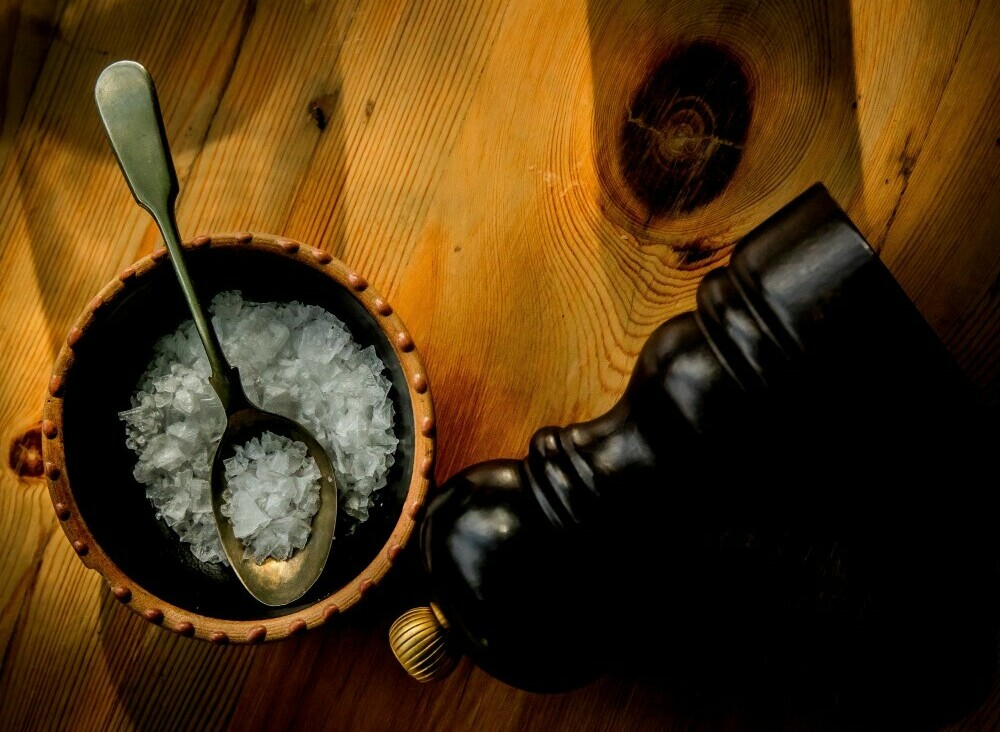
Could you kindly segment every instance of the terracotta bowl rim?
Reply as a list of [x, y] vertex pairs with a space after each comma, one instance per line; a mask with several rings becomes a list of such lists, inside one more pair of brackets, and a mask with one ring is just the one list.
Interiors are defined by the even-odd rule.
[[317, 627], [356, 604], [384, 577], [414, 534], [415, 526], [425, 504], [433, 472], [435, 440], [433, 406], [425, 368], [406, 326], [388, 303], [359, 275], [327, 252], [292, 239], [257, 233], [237, 233], [197, 237], [182, 245], [187, 249], [214, 248], [246, 248], [280, 254], [321, 272], [350, 293], [365, 308], [386, 335], [406, 377], [414, 418], [414, 460], [403, 508], [391, 535], [373, 559], [356, 577], [329, 596], [291, 614], [269, 619], [229, 620], [202, 615], [180, 608], [148, 592], [113, 562], [90, 531], [80, 513], [70, 486], [63, 443], [63, 392], [66, 376], [75, 361], [74, 347], [97, 316], [97, 311], [122, 296], [141, 278], [170, 256], [165, 248], [158, 249], [126, 268], [100, 290], [72, 325], [56, 359], [47, 390], [41, 427], [44, 468], [52, 504], [66, 537], [85, 566], [102, 574], [115, 598], [150, 622], [185, 636], [200, 638], [217, 644], [248, 643], [277, 640]]

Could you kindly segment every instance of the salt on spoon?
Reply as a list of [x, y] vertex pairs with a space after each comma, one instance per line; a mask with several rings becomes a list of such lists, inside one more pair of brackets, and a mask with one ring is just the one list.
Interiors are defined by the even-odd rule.
[[[337, 518], [337, 489], [331, 463], [324, 449], [308, 430], [288, 418], [256, 408], [246, 396], [237, 370], [227, 362], [217, 336], [198, 298], [184, 262], [173, 209], [179, 187], [153, 82], [145, 68], [133, 61], [119, 61], [105, 68], [95, 84], [95, 99], [113, 151], [136, 202], [151, 214], [161, 232], [212, 369], [210, 380], [226, 412], [227, 424], [212, 461], [211, 484], [212, 504], [223, 548], [238, 578], [250, 593], [263, 604], [276, 607], [286, 605], [302, 597], [314, 585], [323, 572], [331, 550]], [[235, 453], [235, 448], [262, 438], [267, 432], [303, 443], [320, 471], [320, 507], [312, 521], [312, 532], [304, 547], [284, 561], [270, 559], [259, 565], [247, 555], [230, 522], [222, 513], [223, 493], [227, 488], [224, 461]]]

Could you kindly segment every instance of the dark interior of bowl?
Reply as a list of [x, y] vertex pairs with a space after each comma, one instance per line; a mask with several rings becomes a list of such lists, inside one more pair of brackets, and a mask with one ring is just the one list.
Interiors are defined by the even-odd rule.
[[289, 614], [328, 596], [353, 579], [376, 555], [388, 539], [401, 512], [413, 468], [414, 435], [412, 407], [403, 370], [389, 342], [374, 319], [351, 294], [323, 274], [282, 254], [246, 248], [227, 247], [190, 250], [186, 260], [203, 302], [207, 304], [216, 293], [238, 288], [246, 299], [262, 302], [296, 301], [321, 306], [339, 317], [362, 347], [373, 345], [386, 367], [395, 414], [395, 432], [400, 441], [386, 487], [378, 491], [369, 518], [345, 536], [340, 522], [331, 557], [320, 580], [303, 599], [282, 608], [265, 607], [250, 596], [229, 568], [201, 563], [166, 525], [157, 519], [143, 487], [132, 476], [137, 456], [125, 446], [125, 427], [117, 414], [131, 406], [130, 398], [151, 360], [155, 342], [190, 317], [168, 259], [129, 286], [128, 294], [103, 308], [75, 347], [77, 356], [65, 382], [63, 429], [67, 475], [80, 512], [94, 537], [113, 562], [137, 584], [166, 601], [191, 612], [232, 620], [260, 619]]

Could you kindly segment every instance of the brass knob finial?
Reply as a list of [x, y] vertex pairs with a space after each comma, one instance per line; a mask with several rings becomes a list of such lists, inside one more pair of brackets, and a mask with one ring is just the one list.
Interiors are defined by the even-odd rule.
[[450, 673], [457, 661], [449, 646], [449, 624], [437, 606], [432, 603], [429, 607], [422, 607], [411, 609], [398, 618], [391, 627], [389, 633], [389, 642], [395, 656], [404, 669], [415, 679], [422, 682], [428, 682], [438, 680]]

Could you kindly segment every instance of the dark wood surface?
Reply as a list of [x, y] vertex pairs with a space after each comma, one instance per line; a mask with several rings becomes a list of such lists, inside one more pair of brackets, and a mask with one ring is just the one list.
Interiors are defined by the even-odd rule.
[[[177, 3], [46, 0], [0, 0], [0, 435], [9, 443], [11, 468], [0, 473], [0, 727], [102, 729], [646, 730], [823, 729], [827, 723], [790, 709], [754, 718], [625, 674], [614, 674], [570, 695], [542, 696], [515, 691], [465, 663], [440, 685], [418, 687], [397, 667], [384, 639], [393, 615], [420, 594], [404, 566], [395, 582], [335, 623], [295, 640], [257, 647], [215, 648], [153, 627], [114, 601], [98, 574], [85, 570], [57, 525], [29, 427], [38, 419], [53, 359], [72, 321], [106, 280], [158, 244], [156, 229], [130, 199], [100, 129], [91, 94], [99, 69], [120, 57], [140, 60], [156, 78], [181, 182], [178, 218], [187, 234], [248, 230], [289, 236], [326, 249], [378, 285], [407, 324], [427, 365], [438, 419], [438, 480], [477, 460], [520, 453], [534, 429], [603, 413], [622, 392], [640, 346], [660, 321], [692, 307], [695, 287], [707, 271], [726, 261], [734, 241], [815, 181], [823, 181], [870, 241], [990, 405], [1000, 404], [1000, 5], [994, 2], [698, 2], [342, 1]], [[952, 730], [1000, 728], [1000, 684]], [[620, 597], [611, 587], [595, 597], [595, 609]], [[719, 78], [728, 79], [726, 95], [707, 90]]]

